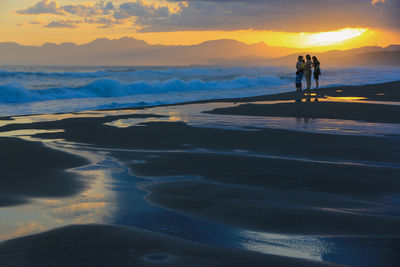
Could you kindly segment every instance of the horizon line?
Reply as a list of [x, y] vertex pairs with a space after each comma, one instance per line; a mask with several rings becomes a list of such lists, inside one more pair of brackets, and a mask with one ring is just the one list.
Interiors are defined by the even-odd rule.
[[[211, 42], [220, 41], [232, 41], [243, 44], [251, 46], [252, 45], [256, 45], [263, 44], [266, 46], [273, 48], [295, 49], [299, 50], [306, 49], [316, 49], [320, 50], [325, 47], [327, 48], [333, 45], [302, 47], [303, 48], [284, 46], [273, 46], [269, 45], [263, 41], [252, 43], [248, 43], [234, 39], [225, 38], [219, 39], [212, 39], [193, 44], [180, 44], [175, 45], [157, 44], [152, 44], [142, 39], [138, 39], [134, 37], [126, 36], [118, 38], [114, 38], [102, 37], [96, 38], [91, 41], [80, 44], [73, 42], [59, 42], [61, 43], [53, 42], [45, 42], [40, 45], [32, 45], [22, 44], [16, 41], [6, 41], [0, 42], [0, 44], [10, 43], [12, 44], [16, 44], [23, 47], [36, 47], [40, 48], [46, 45], [55, 45], [60, 46], [64, 44], [72, 44], [78, 47], [87, 45], [96, 41], [99, 40], [118, 41], [124, 39], [132, 39], [138, 41], [144, 42], [146, 45], [151, 46], [177, 47], [187, 47], [196, 46], [207, 43]], [[400, 43], [393, 43], [387, 46], [371, 45], [361, 46], [356, 48], [342, 49], [339, 48], [326, 50], [325, 52], [338, 50], [341, 51], [351, 50], [359, 48], [372, 47], [387, 48], [391, 46], [400, 45]]]

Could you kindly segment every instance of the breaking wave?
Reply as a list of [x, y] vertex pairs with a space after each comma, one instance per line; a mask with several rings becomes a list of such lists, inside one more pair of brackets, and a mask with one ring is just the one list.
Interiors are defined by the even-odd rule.
[[32, 90], [27, 88], [16, 82], [0, 85], [0, 103], [15, 103], [77, 98], [115, 97], [149, 94], [167, 93], [172, 92], [186, 92], [204, 90], [244, 89], [247, 88], [264, 87], [274, 85], [281, 85], [285, 83], [283, 80], [275, 76], [251, 77], [243, 76], [230, 80], [219, 80], [207, 81], [196, 79], [187, 81], [175, 78], [164, 81], [137, 81], [129, 84], [125, 84], [113, 79], [101, 79], [77, 88], [69, 87], [52, 88], [37, 90]]
[[28, 77], [51, 78], [90, 78], [113, 77], [118, 77], [122, 75], [135, 76], [149, 76], [162, 78], [165, 77], [196, 77], [213, 76], [236, 75], [243, 75], [254, 74], [258, 75], [268, 73], [274, 73], [274, 71], [283, 71], [285, 68], [260, 67], [244, 68], [240, 67], [220, 68], [215, 67], [213, 68], [176, 68], [154, 69], [139, 69], [130, 68], [116, 67], [114, 68], [106, 68], [95, 71], [62, 71], [58, 72], [38, 71], [16, 71], [4, 70], [0, 71], [0, 77], [5, 78], [19, 78]]

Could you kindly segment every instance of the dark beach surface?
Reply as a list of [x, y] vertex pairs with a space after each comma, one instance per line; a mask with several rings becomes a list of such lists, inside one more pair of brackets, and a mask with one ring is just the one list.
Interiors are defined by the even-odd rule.
[[[26, 116], [0, 119], [0, 134], [2, 173], [0, 192], [1, 238], [6, 241], [0, 244], [0, 266], [111, 266], [151, 266], [155, 265], [178, 266], [320, 266], [340, 263], [346, 266], [398, 266], [400, 262], [400, 81], [375, 85], [327, 88], [315, 91], [311, 102], [294, 102], [295, 93], [248, 98], [200, 102], [172, 106], [52, 115]], [[71, 224], [78, 225], [26, 237], [22, 236]], [[22, 217], [27, 209], [33, 210], [38, 217]], [[21, 225], [22, 230], [9, 225], [26, 220], [28, 227]]]

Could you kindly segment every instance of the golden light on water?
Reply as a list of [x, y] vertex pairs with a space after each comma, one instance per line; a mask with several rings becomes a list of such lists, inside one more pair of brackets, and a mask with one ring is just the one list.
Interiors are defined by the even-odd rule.
[[346, 97], [333, 97], [329, 96], [328, 98], [327, 96], [327, 100], [340, 101], [353, 101], [362, 100], [366, 100], [369, 98], [363, 97], [356, 97], [352, 96]]

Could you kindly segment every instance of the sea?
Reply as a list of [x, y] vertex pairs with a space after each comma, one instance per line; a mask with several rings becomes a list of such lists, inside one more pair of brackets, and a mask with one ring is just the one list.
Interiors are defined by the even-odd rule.
[[[295, 74], [293, 69], [286, 67], [212, 67], [180, 67], [94, 66], [87, 67], [81, 66], [0, 66], [0, 117], [9, 116], [37, 114], [64, 113], [91, 110], [97, 110], [152, 106], [189, 102], [193, 101], [266, 95], [293, 91]], [[400, 80], [400, 67], [365, 67], [339, 68], [323, 68], [319, 86], [326, 87], [345, 85], [359, 85], [379, 83]]]

